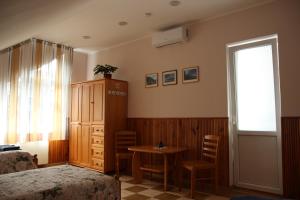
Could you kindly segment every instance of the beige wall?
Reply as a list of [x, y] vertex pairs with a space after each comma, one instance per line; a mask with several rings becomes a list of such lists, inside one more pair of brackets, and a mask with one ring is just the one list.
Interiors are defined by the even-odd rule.
[[49, 146], [48, 141], [39, 141], [35, 142], [29, 142], [22, 144], [20, 144], [21, 149], [24, 151], [31, 153], [32, 155], [37, 154], [38, 158], [38, 164], [47, 164], [48, 162], [48, 154]]
[[71, 80], [72, 83], [75, 82], [85, 81], [86, 80], [87, 72], [87, 63], [88, 55], [83, 53], [78, 52], [74, 52], [73, 57], [72, 73]]
[[[92, 79], [92, 68], [97, 64], [111, 64], [121, 67], [113, 77], [129, 81], [129, 117], [220, 117], [227, 116], [227, 83], [226, 60], [226, 44], [239, 41], [277, 33], [279, 37], [279, 59], [282, 102], [282, 116], [300, 116], [300, 94], [299, 90], [300, 82], [300, 60], [299, 56], [300, 48], [300, 0], [278, 0], [273, 3], [232, 14], [202, 23], [197, 23], [190, 25], [190, 41], [184, 44], [177, 44], [157, 49], [151, 46], [151, 38], [146, 38], [129, 44], [90, 55], [88, 59], [88, 71], [87, 78]], [[181, 84], [182, 68], [196, 65], [200, 67], [200, 82], [193, 84]], [[161, 72], [173, 69], [178, 69], [178, 84], [174, 86], [161, 86]], [[144, 74], [159, 72], [159, 88], [144, 88]]]

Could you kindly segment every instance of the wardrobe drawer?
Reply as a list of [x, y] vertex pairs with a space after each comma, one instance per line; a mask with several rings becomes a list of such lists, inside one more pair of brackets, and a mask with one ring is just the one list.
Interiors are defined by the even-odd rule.
[[92, 135], [99, 136], [104, 136], [104, 126], [92, 126]]
[[104, 159], [104, 149], [102, 148], [92, 148], [92, 157], [95, 158]]
[[93, 158], [92, 161], [92, 167], [99, 170], [103, 171], [104, 169], [104, 160], [98, 159]]
[[95, 144], [100, 146], [104, 146], [104, 137], [98, 136], [92, 136], [92, 143], [91, 141], [92, 145], [93, 147], [94, 145]]

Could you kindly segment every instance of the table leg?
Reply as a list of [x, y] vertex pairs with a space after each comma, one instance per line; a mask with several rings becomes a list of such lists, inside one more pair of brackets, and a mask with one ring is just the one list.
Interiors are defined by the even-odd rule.
[[140, 169], [141, 163], [140, 157], [140, 153], [138, 152], [134, 152], [132, 159], [132, 174], [134, 178], [135, 183], [141, 183], [142, 181], [142, 173]]
[[164, 191], [167, 191], [167, 181], [168, 167], [167, 154], [164, 154]]

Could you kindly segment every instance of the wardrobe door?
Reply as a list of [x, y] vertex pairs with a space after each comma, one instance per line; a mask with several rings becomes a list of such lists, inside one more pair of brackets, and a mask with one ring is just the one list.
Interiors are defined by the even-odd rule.
[[74, 84], [73, 86], [72, 84], [71, 109], [71, 114], [70, 112], [71, 117], [70, 121], [69, 138], [69, 160], [71, 163], [78, 164], [79, 162], [79, 153], [78, 149], [79, 143], [79, 139], [81, 132], [81, 95], [82, 89], [81, 84]]
[[81, 89], [81, 84], [75, 84], [77, 85], [72, 85], [72, 93], [71, 100], [72, 98], [71, 105], [71, 117], [70, 121], [74, 123], [80, 123], [81, 121]]
[[80, 140], [81, 130], [81, 125], [75, 124], [71, 124], [70, 126], [69, 143], [69, 162], [77, 164], [79, 161], [79, 153], [78, 149]]
[[90, 112], [92, 108], [91, 107], [92, 104], [90, 103], [92, 102], [91, 97], [91, 87], [92, 85], [88, 83], [84, 83], [83, 85], [82, 83], [82, 89], [81, 102], [81, 119], [82, 125], [89, 125], [91, 121], [90, 118], [91, 117]]
[[104, 115], [105, 93], [105, 86], [103, 81], [101, 82], [99, 82], [93, 83], [92, 88], [92, 99], [91, 104], [92, 102], [91, 117], [91, 121], [93, 125], [98, 124], [104, 124]]
[[91, 151], [90, 144], [90, 126], [88, 125], [82, 125], [81, 129], [81, 133], [79, 139], [79, 146], [78, 148], [80, 156], [80, 164], [83, 166], [89, 166], [90, 164]]

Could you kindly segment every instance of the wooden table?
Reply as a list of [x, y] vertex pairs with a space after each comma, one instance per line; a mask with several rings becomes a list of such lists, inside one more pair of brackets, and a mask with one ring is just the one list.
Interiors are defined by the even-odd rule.
[[[133, 151], [134, 152], [132, 160], [132, 174], [136, 183], [141, 183], [142, 181], [142, 170], [160, 173], [160, 172], [164, 174], [164, 189], [166, 192], [167, 188], [167, 184], [168, 164], [168, 155], [174, 155], [174, 154], [178, 155], [178, 154], [183, 152], [188, 149], [182, 147], [170, 146], [162, 147], [164, 148], [159, 148], [155, 146], [148, 145], [145, 145], [141, 146], [133, 146], [128, 148], [129, 151]], [[140, 154], [142, 153], [159, 154], [163, 156], [164, 160], [163, 168], [162, 169], [156, 168], [148, 168], [141, 166]], [[180, 163], [181, 156], [176, 156], [177, 162], [178, 163]]]

